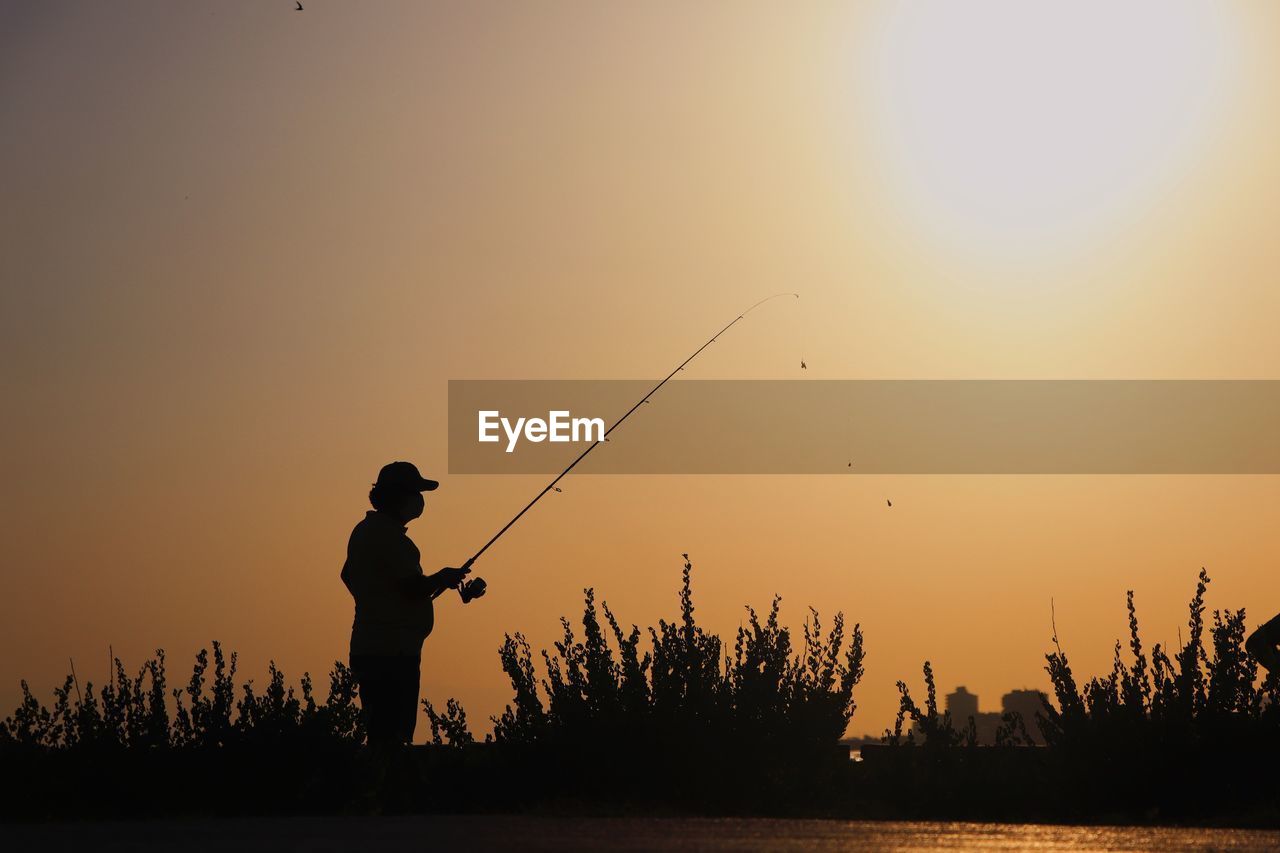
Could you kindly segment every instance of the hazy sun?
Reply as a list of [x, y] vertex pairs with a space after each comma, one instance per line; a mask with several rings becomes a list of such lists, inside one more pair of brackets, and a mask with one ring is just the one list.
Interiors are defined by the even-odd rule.
[[1041, 2], [1034, 0], [899, 2], [887, 7], [873, 27], [859, 67], [873, 113], [868, 118], [888, 167], [884, 174], [910, 216], [940, 239], [977, 250], [1022, 253], [1075, 245], [1104, 233], [1122, 218], [1138, 216], [1159, 198], [1160, 191], [1202, 161], [1230, 93], [1233, 50], [1231, 11], [1223, 4], [1190, 0], [1124, 0], [1120, 2]]

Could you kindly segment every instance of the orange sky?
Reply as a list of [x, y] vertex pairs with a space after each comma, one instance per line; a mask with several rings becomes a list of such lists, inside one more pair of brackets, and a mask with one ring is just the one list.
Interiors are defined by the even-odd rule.
[[[259, 677], [272, 657], [293, 677], [345, 656], [352, 604], [336, 573], [378, 466], [405, 457], [445, 483], [410, 529], [430, 569], [465, 559], [543, 484], [541, 478], [447, 476], [446, 381], [452, 378], [650, 378], [662, 374], [738, 311], [770, 292], [800, 290], [802, 301], [755, 314], [695, 364], [698, 378], [1276, 378], [1280, 192], [1280, 10], [1271, 4], [1135, 3], [1119, 18], [1090, 3], [1063, 10], [977, 2], [962, 22], [938, 5], [614, 4], [341, 4], [312, 0], [300, 14], [288, 3], [39, 3], [0, 10], [0, 326], [4, 404], [0, 701], [11, 710], [22, 676], [46, 697], [73, 655], [82, 679], [101, 680], [109, 644], [130, 663], [162, 645], [179, 684], [197, 648], [218, 637]], [[495, 654], [504, 631], [522, 630], [541, 648], [591, 584], [623, 619], [644, 625], [675, 613], [681, 551], [693, 555], [700, 618], [728, 636], [748, 602], [763, 608], [776, 591], [796, 629], [809, 603], [863, 622], [870, 656], [852, 731], [877, 731], [892, 722], [898, 677], [918, 684], [920, 662], [931, 658], [944, 691], [963, 682], [992, 710], [1007, 688], [1042, 685], [1052, 596], [1062, 639], [1079, 673], [1101, 672], [1125, 626], [1124, 589], [1135, 588], [1148, 640], [1174, 642], [1200, 565], [1211, 571], [1210, 606], [1247, 606], [1255, 618], [1279, 611], [1277, 477], [600, 477], [583, 477], [524, 519], [478, 566], [492, 593], [466, 610], [445, 597], [424, 657], [424, 696], [461, 698], [478, 726], [510, 697]]]

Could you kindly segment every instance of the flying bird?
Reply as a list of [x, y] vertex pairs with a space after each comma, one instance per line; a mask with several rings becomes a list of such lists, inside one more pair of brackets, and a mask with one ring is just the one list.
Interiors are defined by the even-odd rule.
[[302, 2], [297, 2], [296, 9], [298, 11], [303, 11], [303, 7], [301, 3]]
[[807, 369], [807, 366], [804, 360], [802, 359], [800, 365], [801, 369]]
[[892, 507], [892, 501], [890, 500], [885, 501], [887, 502], [888, 507]]
[[562, 489], [559, 487], [553, 487], [555, 492], [562, 492]]
[[847, 467], [852, 467], [852, 461], [848, 462]]

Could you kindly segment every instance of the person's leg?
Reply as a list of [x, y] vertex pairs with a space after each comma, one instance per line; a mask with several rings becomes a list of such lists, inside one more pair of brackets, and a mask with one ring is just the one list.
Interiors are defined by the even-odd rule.
[[362, 794], [352, 805], [357, 812], [382, 813], [393, 799], [396, 783], [393, 777], [393, 766], [403, 744], [398, 715], [398, 659], [390, 656], [368, 655], [351, 657], [352, 670], [359, 686], [359, 694], [366, 731], [367, 761], [358, 784]]
[[397, 679], [393, 660], [383, 656], [368, 655], [358, 656], [351, 657], [352, 670], [359, 687], [359, 695], [365, 721], [367, 742], [371, 747], [395, 744], [399, 739], [399, 726], [397, 718]]
[[410, 748], [416, 723], [420, 667], [418, 657], [398, 656], [385, 658], [387, 692], [379, 724], [384, 731], [375, 750], [381, 757], [385, 771], [378, 788], [379, 804], [384, 813], [397, 813], [410, 810], [420, 793], [421, 778], [417, 764], [418, 758]]
[[397, 693], [397, 728], [403, 742], [412, 744], [415, 731], [419, 709], [420, 681], [420, 657], [406, 657], [399, 661]]

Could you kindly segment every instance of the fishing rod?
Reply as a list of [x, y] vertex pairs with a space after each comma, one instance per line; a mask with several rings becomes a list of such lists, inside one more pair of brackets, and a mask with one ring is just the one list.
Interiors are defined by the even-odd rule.
[[[461, 567], [467, 569], [495, 543], [527, 512], [549, 492], [585, 458], [630, 416], [717, 339], [758, 307], [777, 298], [788, 296], [799, 298], [799, 294], [783, 292], [762, 299], [737, 316], [699, 347], [612, 424], [607, 430], [566, 467], [496, 533]], [[485, 585], [483, 579], [477, 578], [473, 581], [460, 583], [458, 590], [463, 604], [484, 593]]]

